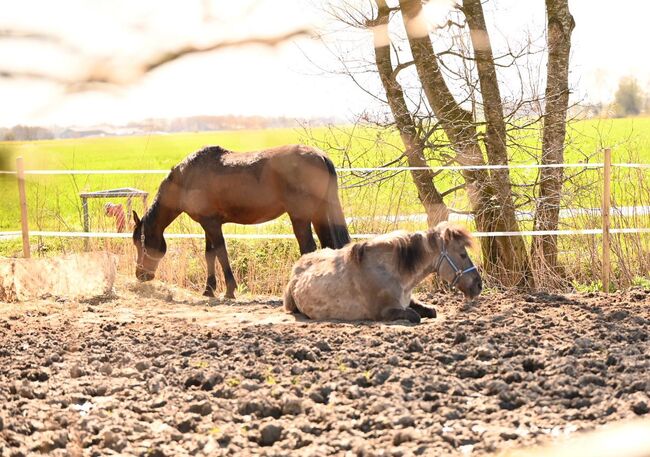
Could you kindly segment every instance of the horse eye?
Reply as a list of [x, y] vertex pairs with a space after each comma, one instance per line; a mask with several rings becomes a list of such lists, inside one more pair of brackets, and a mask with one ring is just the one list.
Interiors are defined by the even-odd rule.
[[460, 255], [462, 259], [467, 259], [468, 257], [469, 256], [465, 253], [461, 253]]

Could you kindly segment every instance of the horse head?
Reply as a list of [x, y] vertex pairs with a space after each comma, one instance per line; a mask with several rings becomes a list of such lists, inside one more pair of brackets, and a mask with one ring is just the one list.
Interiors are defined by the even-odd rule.
[[435, 243], [440, 251], [435, 266], [435, 270], [442, 279], [461, 291], [467, 299], [472, 299], [478, 296], [482, 290], [482, 280], [478, 271], [467, 254], [467, 248], [473, 246], [473, 239], [471, 235], [465, 228], [442, 222], [433, 231]]
[[153, 231], [146, 224], [147, 214], [141, 220], [135, 211], [133, 211], [134, 224], [133, 241], [137, 251], [136, 270], [136, 278], [141, 281], [149, 281], [154, 279], [156, 270], [159, 263], [166, 251], [166, 244], [162, 236], [155, 236]]

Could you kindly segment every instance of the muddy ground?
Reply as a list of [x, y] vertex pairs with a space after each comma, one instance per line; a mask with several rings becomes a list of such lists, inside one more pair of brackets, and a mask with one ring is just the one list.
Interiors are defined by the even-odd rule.
[[639, 289], [611, 295], [518, 295], [493, 293], [483, 296], [476, 305], [466, 305], [456, 296], [442, 294], [419, 297], [438, 308], [438, 319], [425, 319], [421, 325], [364, 323], [309, 322], [284, 313], [279, 298], [230, 301], [211, 300], [157, 283], [143, 285], [121, 278], [114, 296], [80, 303], [54, 299], [18, 304], [0, 304], [0, 456], [16, 456], [42, 452], [54, 455], [291, 455], [488, 455], [520, 446], [556, 439], [623, 419], [648, 415], [650, 389], [648, 335], [650, 320], [650, 294]]

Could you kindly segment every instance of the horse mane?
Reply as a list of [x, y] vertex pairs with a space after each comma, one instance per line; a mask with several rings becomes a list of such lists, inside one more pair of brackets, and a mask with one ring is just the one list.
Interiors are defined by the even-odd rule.
[[155, 220], [160, 210], [161, 206], [161, 195], [165, 190], [178, 176], [179, 170], [179, 166], [177, 165], [172, 168], [168, 174], [161, 182], [155, 196], [153, 201], [143, 216], [141, 221], [152, 219], [150, 220]]
[[193, 152], [175, 166], [172, 169], [169, 177], [174, 173], [182, 174], [186, 168], [202, 167], [206, 165], [206, 160], [209, 161], [231, 152], [223, 147], [215, 145], [205, 146], [200, 149]]
[[413, 273], [417, 268], [425, 260], [425, 255], [428, 250], [425, 244], [425, 238], [421, 232], [410, 233], [401, 231], [375, 241], [373, 240], [355, 243], [351, 248], [349, 253], [350, 259], [358, 264], [361, 264], [366, 250], [376, 246], [386, 246], [392, 249], [397, 261], [397, 267], [400, 272]]
[[159, 194], [156, 194], [156, 196], [154, 200], [145, 213], [142, 218], [142, 225], [144, 225], [145, 221], [151, 219], [151, 220], [155, 220], [158, 213], [160, 209], [160, 200], [158, 197]]
[[394, 238], [394, 248], [398, 263], [398, 269], [400, 272], [413, 273], [423, 261], [427, 250], [424, 242], [425, 238], [421, 233], [417, 232], [415, 233], [408, 233]]
[[436, 238], [442, 239], [446, 244], [455, 243], [460, 243], [463, 248], [475, 248], [474, 238], [466, 227], [441, 221], [436, 227], [425, 232], [410, 232], [401, 231], [384, 235], [380, 239], [358, 242], [351, 246], [348, 257], [357, 264], [361, 264], [367, 249], [371, 249], [375, 246], [387, 246], [392, 248], [396, 258], [398, 270], [403, 273], [412, 274], [425, 261], [425, 257], [437, 244]]
[[364, 257], [364, 253], [368, 243], [364, 241], [362, 242], [358, 242], [352, 245], [349, 254], [351, 260], [360, 265]]

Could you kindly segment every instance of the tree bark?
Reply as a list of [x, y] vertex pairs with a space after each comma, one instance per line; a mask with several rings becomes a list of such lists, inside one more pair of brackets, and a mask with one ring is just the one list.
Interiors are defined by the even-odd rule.
[[[471, 40], [477, 67], [486, 123], [485, 144], [489, 165], [507, 165], [508, 161], [505, 124], [502, 103], [491, 44], [485, 21], [481, 0], [464, 0], [463, 9], [470, 31]], [[512, 192], [509, 168], [492, 170], [490, 174], [494, 188], [498, 195], [498, 200], [502, 210], [498, 214], [500, 220], [498, 225], [503, 225], [509, 231], [518, 231], [518, 226]], [[508, 237], [499, 241], [505, 244], [510, 244], [504, 250], [512, 253], [513, 258], [508, 267], [523, 274], [525, 282], [532, 284], [532, 273], [526, 247], [522, 237]]]
[[[545, 94], [545, 105], [541, 164], [564, 164], [564, 145], [566, 133], [566, 120], [569, 97], [568, 77], [571, 36], [575, 23], [568, 7], [568, 0], [546, 0], [548, 60], [547, 69], [547, 82]], [[559, 214], [564, 176], [563, 168], [541, 168], [540, 173], [540, 186], [535, 215], [535, 230], [558, 230]], [[557, 235], [545, 235], [536, 238], [532, 245], [531, 256], [536, 266], [557, 272]]]
[[[438, 61], [421, 14], [422, 0], [399, 0], [409, 43], [419, 78], [428, 102], [450, 141], [457, 155], [457, 161], [464, 165], [485, 165], [473, 116], [458, 104], [451, 93], [441, 72]], [[463, 175], [467, 183], [469, 198], [479, 231], [518, 231], [508, 172], [489, 173], [485, 170], [464, 170]], [[482, 37], [486, 39], [478, 49], [472, 36], [477, 61], [482, 65], [479, 75], [484, 98], [486, 117], [489, 117], [486, 147], [489, 164], [504, 165], [508, 163], [505, 142], [505, 131], [501, 102], [491, 49], [481, 7], [478, 2], [478, 12], [475, 4], [471, 10], [474, 32], [480, 32]], [[529, 261], [523, 238], [516, 237], [487, 237], [481, 239], [484, 267], [488, 275], [496, 277], [504, 284], [527, 287], [532, 286], [532, 275]]]
[[[388, 32], [388, 26], [390, 11], [384, 0], [376, 0], [378, 15], [371, 25], [374, 37], [375, 60], [381, 81], [386, 93], [388, 103], [405, 148], [405, 156], [410, 167], [429, 167], [424, 156], [425, 141], [418, 133], [406, 103], [402, 89], [397, 81], [391, 59], [390, 40]], [[419, 198], [427, 214], [427, 220], [429, 227], [433, 227], [440, 222], [448, 219], [449, 211], [434, 183], [434, 172], [430, 169], [424, 170], [411, 170], [411, 174], [417, 189]]]

